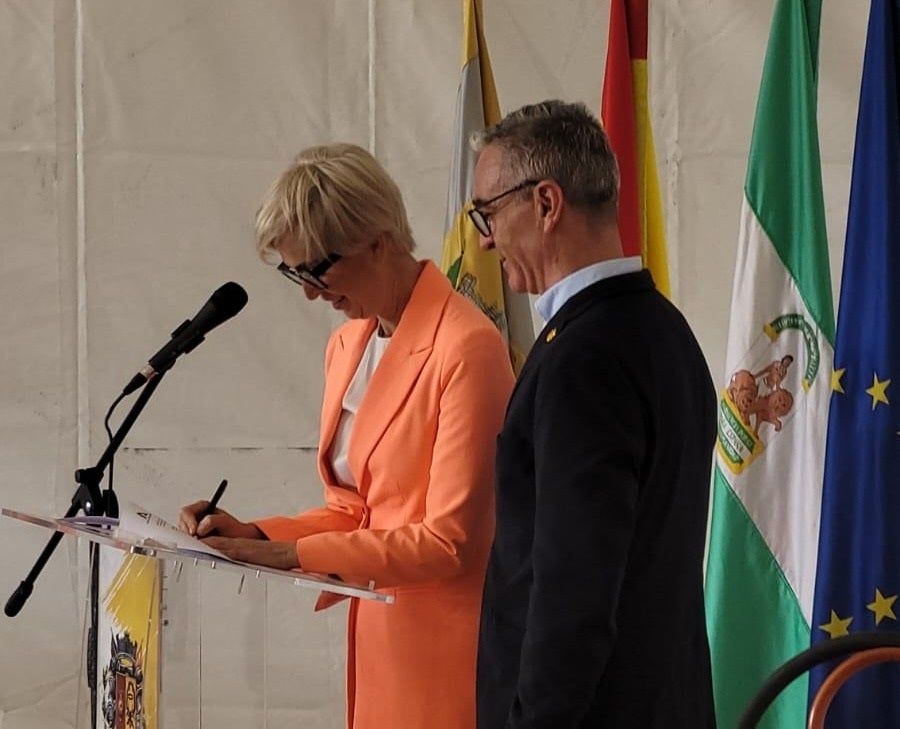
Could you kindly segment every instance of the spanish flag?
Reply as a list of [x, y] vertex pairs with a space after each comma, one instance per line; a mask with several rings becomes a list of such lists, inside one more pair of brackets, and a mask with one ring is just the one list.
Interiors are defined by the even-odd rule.
[[645, 266], [650, 269], [657, 288], [668, 297], [670, 293], [664, 224], [655, 157], [655, 151], [648, 107], [648, 76], [647, 49], [649, 0], [611, 0], [608, 47], [601, 108], [602, 121], [618, 161], [620, 173], [619, 212], [619, 229], [626, 256], [641, 255]]
[[481, 251], [478, 234], [466, 213], [466, 208], [472, 193], [475, 156], [468, 142], [472, 134], [500, 121], [499, 104], [483, 32], [481, 0], [463, 0], [464, 23], [461, 77], [457, 95], [453, 137], [453, 147], [441, 268], [449, 277], [454, 288], [470, 298], [489, 317], [508, 340], [511, 360], [515, 371], [519, 372], [534, 336], [527, 296], [510, 292], [504, 284], [499, 260], [495, 251]]

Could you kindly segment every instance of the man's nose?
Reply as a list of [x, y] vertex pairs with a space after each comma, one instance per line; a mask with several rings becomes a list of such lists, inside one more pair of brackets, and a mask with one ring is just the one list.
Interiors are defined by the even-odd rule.
[[484, 251], [494, 250], [495, 246], [492, 232], [490, 235], [486, 236], [479, 232], [479, 247]]

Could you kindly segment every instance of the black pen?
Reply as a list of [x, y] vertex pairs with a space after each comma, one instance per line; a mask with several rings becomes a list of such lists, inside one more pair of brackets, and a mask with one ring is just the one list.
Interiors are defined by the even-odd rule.
[[223, 479], [217, 488], [207, 507], [200, 513], [197, 520], [198, 524], [204, 518], [214, 513], [220, 499], [223, 494], [228, 482], [227, 479]]

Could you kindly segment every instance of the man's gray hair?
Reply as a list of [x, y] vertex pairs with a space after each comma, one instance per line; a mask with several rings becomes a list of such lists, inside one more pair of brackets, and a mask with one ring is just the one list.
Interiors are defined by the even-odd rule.
[[528, 179], [551, 179], [559, 184], [569, 204], [586, 212], [615, 213], [619, 183], [618, 167], [608, 138], [599, 122], [583, 103], [567, 103], [557, 100], [549, 100], [524, 106], [506, 115], [499, 123], [472, 136], [472, 146], [477, 152], [492, 144], [502, 149], [505, 184], [512, 184]]

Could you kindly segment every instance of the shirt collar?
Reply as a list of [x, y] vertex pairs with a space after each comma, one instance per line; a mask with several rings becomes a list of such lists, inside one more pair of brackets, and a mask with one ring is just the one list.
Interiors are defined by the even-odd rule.
[[640, 271], [642, 267], [642, 261], [640, 256], [633, 256], [606, 260], [584, 267], [568, 275], [549, 288], [535, 300], [534, 306], [545, 322], [549, 321], [562, 307], [570, 298], [588, 286], [601, 280], [623, 274]]

